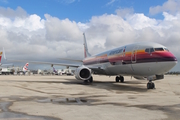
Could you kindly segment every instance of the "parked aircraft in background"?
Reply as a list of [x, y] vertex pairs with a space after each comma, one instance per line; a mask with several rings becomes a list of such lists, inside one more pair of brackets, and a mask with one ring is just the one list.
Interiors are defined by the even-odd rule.
[[58, 75], [58, 71], [53, 67], [53, 73], [56, 75]]
[[7, 64], [3, 64], [1, 63], [3, 52], [1, 50], [0, 55], [0, 67], [10, 66], [14, 66], [13, 65], [12, 63]]
[[26, 63], [23, 67], [22, 69], [17, 69], [19, 70], [15, 71], [15, 74], [23, 75], [27, 74], [25, 73], [29, 71], [28, 70], [29, 63]]
[[3, 52], [0, 52], [0, 64], [1, 62]]
[[23, 71], [24, 73], [28, 71], [28, 69], [29, 63], [26, 63], [23, 68]]
[[[177, 64], [177, 60], [175, 56], [164, 46], [157, 43], [147, 42], [141, 42], [127, 45], [103, 52], [95, 55], [91, 55], [88, 51], [88, 49], [86, 41], [85, 34], [83, 34], [84, 36], [84, 57], [86, 57], [82, 60], [82, 64], [78, 65], [62, 63], [41, 62], [39, 61], [30, 61], [28, 62], [39, 64], [64, 65], [62, 66], [76, 67], [75, 74], [75, 78], [79, 80], [82, 80], [86, 82], [93, 82], [92, 72], [94, 74], [112, 76], [116, 76], [115, 81], [118, 82], [124, 82], [124, 77], [122, 76], [132, 76], [137, 79], [146, 79], [150, 82], [147, 83], [147, 89], [151, 89], [155, 88], [155, 84], [151, 81], [154, 80], [164, 79], [164, 73], [167, 72]], [[21, 62], [26, 60], [13, 60]]]

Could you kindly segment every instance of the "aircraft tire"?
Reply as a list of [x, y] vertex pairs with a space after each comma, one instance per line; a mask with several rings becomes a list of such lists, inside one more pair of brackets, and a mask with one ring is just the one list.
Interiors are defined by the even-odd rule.
[[119, 82], [120, 79], [117, 75], [115, 80], [117, 81], [115, 82]]
[[147, 85], [147, 89], [154, 89], [155, 88], [155, 84], [152, 82], [148, 82]]
[[88, 80], [84, 80], [84, 83], [88, 83]]
[[154, 83], [150, 84], [152, 85], [152, 89], [156, 88], [155, 87], [155, 84]]
[[147, 89], [151, 89], [151, 84], [149, 83], [147, 83]]
[[124, 81], [124, 77], [122, 76], [120, 76], [120, 80], [122, 84]]
[[90, 77], [89, 81], [91, 84], [93, 81], [93, 77], [91, 75], [91, 79]]

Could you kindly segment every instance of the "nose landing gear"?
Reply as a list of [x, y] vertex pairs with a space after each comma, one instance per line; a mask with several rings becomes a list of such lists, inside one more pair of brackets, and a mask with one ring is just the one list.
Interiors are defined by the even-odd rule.
[[149, 80], [149, 82], [147, 84], [147, 89], [154, 89], [155, 88], [155, 84], [151, 81], [153, 80]]

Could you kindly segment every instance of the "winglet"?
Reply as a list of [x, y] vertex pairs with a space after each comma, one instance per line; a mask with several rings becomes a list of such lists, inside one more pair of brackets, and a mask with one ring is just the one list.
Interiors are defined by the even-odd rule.
[[91, 55], [88, 51], [87, 43], [86, 40], [85, 33], [83, 33], [84, 37], [84, 56], [85, 58], [91, 56]]

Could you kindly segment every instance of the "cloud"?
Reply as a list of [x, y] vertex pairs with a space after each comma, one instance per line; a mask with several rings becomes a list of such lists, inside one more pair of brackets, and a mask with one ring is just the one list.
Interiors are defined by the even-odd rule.
[[77, 0], [65, 0], [67, 4], [68, 3], [69, 4], [75, 2]]
[[70, 19], [59, 20], [59, 19], [55, 17], [51, 17], [50, 15], [46, 14], [45, 16], [46, 20], [45, 24], [46, 32], [46, 38], [49, 40], [54, 41], [52, 40], [61, 41], [76, 41], [76, 43], [79, 39], [81, 35], [82, 37], [82, 32], [80, 31], [77, 23], [73, 21], [68, 20]]
[[[25, 14], [25, 17], [20, 17], [18, 14], [26, 10], [21, 9], [18, 13], [16, 8], [16, 10], [12, 10], [13, 15], [9, 16], [0, 15], [0, 48], [5, 47], [7, 57], [12, 59], [25, 59], [34, 60], [59, 62], [58, 58], [69, 57], [67, 58], [83, 59], [83, 37], [82, 33], [85, 32], [90, 53], [95, 54], [112, 48], [117, 47], [136, 42], [147, 41], [157, 42], [164, 45], [168, 47], [171, 52], [175, 54], [180, 61], [179, 50], [180, 52], [180, 39], [179, 41], [180, 35], [179, 33], [180, 29], [180, 13], [172, 14], [168, 12], [163, 12], [164, 19], [159, 20], [146, 16], [142, 13], [124, 12], [125, 13], [130, 13], [132, 14], [124, 15], [126, 14], [120, 15], [121, 9], [116, 10], [118, 14], [105, 14], [98, 16], [94, 16], [86, 23], [72, 21], [68, 19], [60, 19], [56, 17], [46, 14], [44, 19], [35, 14], [29, 15]], [[4, 12], [8, 12], [8, 9], [4, 9]]]
[[8, 0], [0, 0], [0, 2], [4, 3], [8, 3]]
[[25, 18], [27, 15], [26, 11], [20, 7], [16, 7], [18, 8], [15, 10], [12, 9], [8, 7], [9, 8], [6, 8], [0, 7], [0, 16], [2, 16], [10, 18], [20, 17], [21, 18]]
[[134, 14], [126, 16], [126, 21], [135, 29], [140, 30], [144, 28], [151, 27], [152, 27], [152, 28], [157, 26], [158, 22], [156, 19], [153, 19], [146, 16], [142, 13], [134, 13]]
[[179, 8], [180, 4], [180, 0], [169, 0], [162, 5], [163, 6], [157, 5], [159, 6], [150, 7], [149, 12], [152, 16], [153, 15], [164, 12], [168, 12], [172, 14], [177, 14], [175, 13], [180, 12], [180, 6]]
[[120, 8], [116, 10], [117, 15], [121, 16], [123, 18], [134, 13], [134, 9], [132, 8], [123, 8], [125, 9]]
[[117, 0], [111, 0], [105, 5], [107, 6], [111, 5]]
[[80, 0], [55, 0], [58, 2], [65, 4], [71, 4], [77, 1], [78, 2], [80, 2]]

